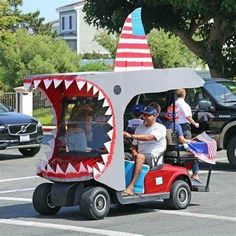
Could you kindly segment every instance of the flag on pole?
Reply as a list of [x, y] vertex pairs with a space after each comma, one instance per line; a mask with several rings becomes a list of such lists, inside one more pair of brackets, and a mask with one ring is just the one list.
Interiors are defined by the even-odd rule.
[[204, 132], [194, 138], [194, 141], [190, 143], [188, 143], [187, 149], [194, 154], [194, 156], [203, 161], [211, 164], [215, 164], [216, 160], [215, 159], [216, 155], [217, 147], [216, 141], [209, 136]]
[[114, 71], [123, 71], [144, 70], [153, 69], [153, 65], [149, 46], [148, 45], [146, 36], [144, 30], [141, 17], [141, 8], [138, 8], [129, 15], [125, 21], [120, 37], [117, 50], [115, 62], [115, 66]]

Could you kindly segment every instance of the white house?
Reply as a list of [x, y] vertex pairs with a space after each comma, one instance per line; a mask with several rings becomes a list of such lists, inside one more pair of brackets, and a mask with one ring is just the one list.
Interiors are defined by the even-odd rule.
[[69, 47], [75, 50], [78, 54], [83, 53], [92, 53], [94, 52], [104, 54], [108, 54], [108, 52], [95, 41], [94, 42], [94, 37], [99, 31], [93, 26], [86, 23], [84, 19], [85, 14], [82, 10], [84, 4], [84, 0], [80, 0], [72, 4], [64, 6], [57, 8], [59, 15], [59, 35], [68, 43]]

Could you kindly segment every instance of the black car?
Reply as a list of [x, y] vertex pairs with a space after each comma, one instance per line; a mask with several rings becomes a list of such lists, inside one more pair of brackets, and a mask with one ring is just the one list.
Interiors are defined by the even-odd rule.
[[[217, 141], [218, 150], [227, 149], [227, 157], [231, 166], [236, 169], [236, 82], [231, 80], [221, 79], [210, 79], [204, 79], [205, 83], [203, 87], [191, 89], [187, 89], [186, 102], [191, 106], [194, 120], [199, 122], [201, 128], [196, 129], [192, 126], [192, 133], [196, 135], [204, 130]], [[158, 93], [140, 94], [132, 99], [126, 109], [125, 116], [125, 128], [127, 124], [127, 120], [131, 118], [130, 112], [133, 105], [136, 104], [140, 104], [145, 106], [153, 102], [159, 103], [162, 111], [160, 115], [160, 119], [163, 120], [167, 108], [173, 100], [173, 91], [167, 91], [169, 92]]]
[[0, 102], [0, 150], [9, 149], [18, 149], [23, 155], [28, 157], [37, 154], [40, 150], [41, 144], [43, 137], [43, 133], [41, 124], [34, 118], [30, 116], [15, 112], [12, 112], [2, 104]]

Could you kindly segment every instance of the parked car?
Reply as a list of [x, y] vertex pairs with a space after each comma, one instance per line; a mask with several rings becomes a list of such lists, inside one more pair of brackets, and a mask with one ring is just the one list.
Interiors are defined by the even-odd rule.
[[40, 150], [41, 144], [43, 137], [42, 127], [40, 123], [34, 118], [30, 116], [12, 111], [11, 111], [6, 107], [0, 103], [0, 150], [9, 149], [17, 149], [26, 157], [35, 156]]
[[[194, 119], [200, 123], [200, 128], [198, 129], [192, 127], [192, 133], [196, 135], [204, 130], [217, 141], [218, 150], [226, 149], [227, 153], [227, 157], [232, 168], [236, 168], [236, 82], [231, 80], [223, 79], [217, 79], [207, 78], [203, 87], [188, 89], [187, 90], [186, 102], [190, 105], [193, 112]], [[132, 99], [126, 110], [130, 111], [133, 104], [138, 103], [143, 105], [147, 105], [154, 101], [159, 103], [162, 111], [160, 117], [164, 119], [165, 112], [171, 100], [171, 91], [166, 92], [142, 94]], [[207, 116], [203, 117], [206, 113], [210, 113], [213, 118], [206, 120]], [[127, 122], [131, 115], [131, 114], [125, 114], [125, 121]]]

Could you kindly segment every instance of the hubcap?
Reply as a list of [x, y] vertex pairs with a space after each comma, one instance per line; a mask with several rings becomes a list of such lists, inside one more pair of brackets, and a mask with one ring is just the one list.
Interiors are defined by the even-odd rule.
[[185, 203], [188, 199], [188, 193], [186, 189], [182, 187], [182, 189], [181, 187], [178, 191], [178, 195], [177, 195], [179, 200], [181, 203]]
[[48, 206], [48, 207], [52, 209], [56, 207], [57, 206], [52, 205], [51, 202], [51, 195], [52, 194], [48, 193], [46, 201]]
[[100, 212], [104, 211], [105, 207], [106, 209], [107, 202], [105, 196], [101, 194], [100, 194], [98, 195], [97, 195], [94, 201], [95, 205], [95, 207], [96, 211]]

